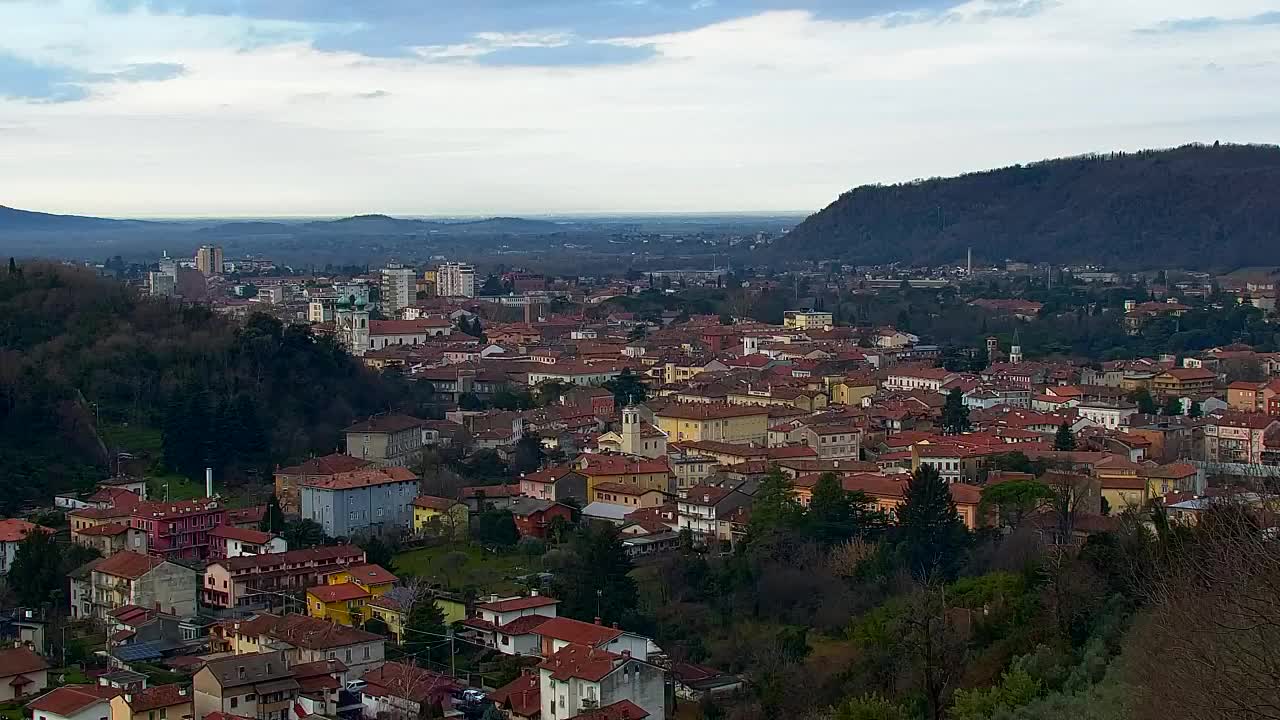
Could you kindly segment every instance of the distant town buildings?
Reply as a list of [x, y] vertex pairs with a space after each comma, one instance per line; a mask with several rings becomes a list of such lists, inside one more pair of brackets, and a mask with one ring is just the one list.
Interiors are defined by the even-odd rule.
[[214, 245], [202, 245], [197, 251], [195, 259], [197, 270], [204, 276], [220, 275], [223, 271], [224, 256], [222, 247]]
[[436, 272], [437, 294], [442, 297], [476, 297], [475, 267], [471, 265], [460, 263], [444, 263], [438, 267]]
[[416, 287], [413, 269], [393, 262], [381, 270], [380, 301], [382, 313], [390, 317], [396, 317], [401, 309], [413, 303], [416, 297]]

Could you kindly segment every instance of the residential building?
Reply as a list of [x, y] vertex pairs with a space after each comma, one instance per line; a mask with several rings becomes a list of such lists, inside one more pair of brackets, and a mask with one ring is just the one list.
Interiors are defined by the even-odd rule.
[[1204, 424], [1205, 458], [1209, 462], [1255, 464], [1260, 464], [1268, 439], [1277, 437], [1280, 432], [1280, 418], [1259, 413], [1225, 413], [1218, 416], [1208, 416]]
[[670, 403], [653, 411], [655, 425], [665, 433], [669, 441], [675, 442], [711, 440], [730, 443], [766, 445], [768, 440], [769, 410], [759, 406], [706, 403]]
[[66, 685], [44, 694], [27, 704], [26, 708], [30, 713], [31, 720], [109, 720], [111, 715], [111, 698], [123, 692], [109, 685]]
[[671, 477], [669, 465], [666, 458], [656, 459], [648, 459], [609, 454], [583, 454], [578, 461], [578, 472], [586, 478], [587, 498], [594, 497], [596, 486], [601, 483], [612, 483], [626, 485], [638, 488], [657, 490], [666, 493], [671, 493]]
[[702, 485], [690, 488], [677, 502], [678, 530], [689, 530], [699, 544], [720, 543], [734, 543], [741, 531], [738, 526], [744, 524], [739, 517], [741, 509], [750, 509], [751, 497], [733, 488]]
[[1273, 401], [1280, 396], [1280, 379], [1264, 382], [1237, 381], [1230, 384], [1227, 389], [1227, 404], [1229, 409], [1235, 412], [1280, 414], [1272, 411]]
[[285, 515], [298, 516], [301, 512], [301, 485], [309, 479], [321, 479], [344, 473], [353, 472], [371, 466], [371, 462], [351, 455], [334, 453], [329, 455], [310, 459], [298, 465], [275, 470], [275, 494]]
[[289, 667], [284, 651], [271, 651], [252, 654], [237, 655], [210, 660], [193, 676], [193, 697], [196, 716], [202, 719], [215, 712], [260, 720], [290, 720], [293, 705], [299, 694], [300, 686]]
[[559, 362], [554, 364], [542, 364], [528, 372], [528, 386], [533, 386], [550, 381], [577, 386], [598, 386], [615, 379], [621, 374], [621, 368], [611, 364], [590, 364]]
[[196, 269], [205, 277], [223, 274], [224, 255], [222, 247], [214, 245], [203, 245], [198, 248], [195, 259]]
[[1202, 368], [1170, 368], [1154, 375], [1151, 382], [1151, 393], [1158, 397], [1166, 397], [1171, 396], [1180, 398], [1189, 395], [1201, 395], [1212, 392], [1217, 378], [1216, 373]]
[[385, 530], [411, 528], [413, 520], [413, 503], [418, 494], [418, 477], [406, 468], [398, 466], [372, 468], [304, 482], [301, 490], [302, 516], [319, 524], [329, 537], [344, 537], [381, 532]]
[[367, 684], [361, 691], [365, 717], [383, 718], [387, 720], [416, 720], [427, 716], [425, 709], [437, 704], [444, 708], [452, 708], [454, 695], [465, 688], [458, 681], [440, 673], [397, 662], [389, 662], [363, 673], [359, 678]]
[[453, 328], [452, 324], [446, 317], [424, 317], [411, 320], [394, 319], [390, 320], [369, 320], [368, 345], [366, 351], [425, 344], [430, 338], [442, 338], [451, 335]]
[[596, 483], [591, 502], [609, 503], [628, 506], [632, 509], [643, 507], [654, 507], [661, 506], [667, 502], [668, 494], [659, 490], [642, 488], [620, 483], [605, 483]]
[[816, 450], [819, 460], [838, 459], [856, 459], [860, 457], [862, 431], [858, 426], [847, 424], [802, 426], [793, 433], [807, 446]]
[[[382, 594], [371, 596], [365, 601], [365, 614], [368, 619], [377, 619], [385, 624], [391, 640], [395, 643], [403, 642], [407, 618], [417, 600], [413, 589], [404, 587], [392, 587]], [[466, 618], [465, 604], [459, 609], [455, 609], [451, 616], [447, 611], [445, 615], [446, 624]], [[434, 601], [444, 612], [449, 601], [444, 602]]]
[[905, 368], [890, 370], [883, 385], [884, 389], [906, 391], [922, 389], [940, 393], [942, 386], [957, 378], [956, 374], [943, 368]]
[[627, 654], [615, 653], [584, 645], [569, 644], [548, 657], [539, 665], [541, 712], [541, 720], [565, 720], [591, 711], [603, 717], [654, 720], [666, 720], [666, 677], [663, 669]]
[[214, 528], [226, 524], [226, 509], [215, 499], [195, 499], [193, 500], [166, 502], [142, 501], [133, 506], [130, 512], [130, 525], [145, 532], [147, 536], [146, 546], [149, 553], [171, 560], [207, 560], [211, 543], [209, 534]]
[[476, 297], [475, 269], [472, 265], [460, 263], [444, 263], [437, 268], [436, 273], [437, 294], [441, 297]]
[[359, 626], [370, 616], [364, 607], [370, 598], [383, 595], [392, 588], [397, 579], [393, 574], [375, 563], [340, 569], [327, 576], [326, 583], [308, 589], [306, 598], [308, 614], [315, 617], [354, 627]]
[[351, 564], [365, 563], [365, 552], [356, 545], [337, 545], [289, 551], [275, 554], [243, 555], [213, 562], [206, 567], [202, 587], [202, 600], [204, 604], [219, 608], [236, 608], [259, 607], [271, 604], [280, 593], [296, 593], [321, 583], [329, 573]]
[[0, 520], [0, 574], [7, 574], [16, 555], [18, 544], [29, 534], [38, 529], [43, 532], [50, 531], [27, 521], [16, 518]]
[[519, 485], [521, 494], [538, 499], [561, 501], [572, 498], [585, 505], [588, 499], [587, 488], [587, 478], [571, 465], [561, 465], [521, 475]]
[[112, 522], [93, 525], [79, 529], [72, 529], [71, 538], [74, 543], [96, 549], [104, 557], [127, 550], [143, 554], [147, 553], [147, 535], [143, 530], [120, 523]]
[[526, 669], [517, 679], [501, 687], [489, 694], [489, 699], [512, 720], [535, 720], [540, 717], [541, 710], [540, 687], [540, 678], [537, 672]]
[[1184, 462], [1177, 462], [1155, 467], [1145, 467], [1137, 473], [1147, 480], [1148, 485], [1147, 494], [1148, 498], [1158, 498], [1174, 492], [1189, 493], [1196, 495], [1203, 495], [1207, 484], [1202, 472], [1196, 465]]
[[1117, 429], [1128, 425], [1130, 417], [1137, 414], [1137, 406], [1127, 403], [1111, 403], [1099, 401], [1083, 402], [1076, 406], [1078, 416], [1106, 429]]
[[245, 555], [275, 554], [287, 552], [287, 543], [282, 537], [266, 532], [224, 525], [214, 528], [209, 534], [211, 541], [209, 559], [214, 560], [238, 557]]
[[352, 679], [383, 664], [385, 656], [385, 639], [381, 636], [359, 629], [304, 615], [292, 614], [281, 616], [261, 614], [247, 620], [219, 624], [217, 634], [211, 634], [216, 649], [233, 652], [238, 655], [254, 654], [267, 650], [283, 650], [290, 665], [336, 660], [348, 666], [347, 679]]
[[111, 720], [195, 720], [192, 693], [183, 685], [169, 684], [129, 691], [111, 698]]
[[434, 496], [422, 495], [413, 500], [413, 529], [416, 534], [438, 537], [449, 537], [460, 540], [468, 538], [470, 513], [466, 505], [456, 500]]
[[100, 560], [92, 568], [89, 580], [89, 607], [80, 609], [84, 617], [105, 620], [111, 611], [129, 604], [147, 608], [157, 608], [177, 617], [187, 617], [195, 614], [198, 604], [199, 574], [194, 569], [150, 555], [146, 555], [125, 551]]
[[414, 270], [397, 263], [392, 263], [381, 270], [380, 302], [382, 311], [386, 316], [395, 317], [401, 309], [408, 306], [416, 301], [415, 275]]
[[[343, 681], [349, 669], [337, 659], [299, 664], [289, 666], [299, 686], [298, 703], [308, 715], [321, 715], [331, 718], [338, 717], [339, 709], [344, 707], [342, 695], [346, 686]], [[348, 694], [348, 703], [354, 705], [353, 698]]]
[[381, 466], [408, 466], [418, 458], [425, 446], [427, 425], [426, 421], [402, 414], [384, 414], [372, 416], [345, 429], [347, 455]]
[[48, 687], [48, 663], [40, 655], [25, 647], [0, 649], [0, 702], [7, 702], [16, 698], [28, 696], [42, 691]]
[[834, 318], [833, 313], [808, 310], [793, 310], [784, 312], [783, 319], [785, 328], [793, 330], [828, 329], [834, 326]]
[[516, 526], [522, 538], [527, 537], [542, 539], [549, 537], [549, 530], [553, 522], [558, 518], [567, 526], [571, 524], [573, 516], [573, 509], [559, 502], [525, 497], [517, 497], [512, 500], [510, 508]]

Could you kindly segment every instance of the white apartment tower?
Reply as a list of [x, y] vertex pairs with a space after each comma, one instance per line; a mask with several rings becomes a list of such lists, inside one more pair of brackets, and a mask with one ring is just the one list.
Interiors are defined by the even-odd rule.
[[414, 270], [399, 264], [393, 263], [381, 270], [381, 304], [383, 313], [392, 317], [397, 316], [401, 309], [412, 304], [416, 298]]
[[437, 269], [437, 278], [438, 296], [443, 297], [475, 297], [475, 270], [473, 265], [458, 263], [444, 263]]

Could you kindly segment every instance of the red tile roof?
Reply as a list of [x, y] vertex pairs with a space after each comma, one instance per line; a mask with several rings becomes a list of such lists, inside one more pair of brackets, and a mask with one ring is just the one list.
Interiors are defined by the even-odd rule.
[[415, 482], [419, 479], [413, 472], [403, 467], [389, 467], [385, 468], [371, 468], [319, 478], [309, 478], [303, 482], [306, 487], [329, 490], [346, 490], [393, 483], [410, 482]]
[[408, 430], [424, 426], [425, 421], [404, 414], [384, 414], [371, 416], [366, 420], [358, 422], [346, 428], [345, 433], [390, 433]]
[[261, 545], [269, 542], [277, 536], [270, 533], [254, 530], [223, 525], [216, 527], [208, 533], [212, 537], [236, 540], [245, 543]]
[[489, 696], [492, 701], [501, 708], [509, 710], [516, 715], [524, 717], [530, 717], [539, 713], [541, 708], [540, 687], [540, 677], [535, 673], [522, 675], [510, 683], [492, 692]]
[[133, 713], [146, 712], [154, 709], [165, 708], [192, 702], [192, 695], [184, 686], [173, 684], [152, 687], [126, 695], [126, 702]]
[[358, 470], [370, 466], [369, 462], [344, 454], [334, 454], [310, 459], [298, 465], [277, 470], [276, 475], [330, 475]]
[[457, 682], [445, 675], [396, 662], [387, 662], [380, 667], [364, 674], [361, 679], [368, 683], [375, 692], [384, 691], [390, 695], [407, 699], [420, 703], [447, 696], [451, 691], [463, 688]]
[[242, 634], [262, 634], [288, 643], [295, 646], [311, 650], [323, 650], [361, 643], [382, 640], [381, 636], [366, 631], [337, 624], [326, 620], [291, 613], [282, 617], [265, 614], [248, 621], [242, 621], [240, 630]]
[[443, 512], [458, 504], [458, 501], [434, 496], [425, 495], [415, 498], [413, 505], [420, 508], [431, 509]]
[[331, 564], [337, 562], [364, 562], [365, 555], [362, 549], [354, 545], [334, 545], [314, 548], [294, 550], [281, 553], [272, 553], [253, 555], [244, 555], [219, 561], [220, 564], [233, 572], [255, 567], [271, 567], [278, 566], [282, 569], [289, 566], [304, 566], [310, 563], [322, 564]]
[[135, 553], [128, 551], [121, 551], [105, 559], [94, 568], [95, 571], [119, 577], [135, 580], [161, 564], [163, 560], [152, 556]]
[[19, 542], [38, 526], [32, 523], [16, 518], [9, 518], [11, 519], [0, 520], [0, 542]]
[[538, 668], [549, 670], [553, 679], [564, 682], [575, 678], [597, 683], [611, 673], [617, 667], [616, 663], [624, 659], [624, 656], [582, 644], [572, 643], [562, 648], [547, 658], [540, 664]]
[[476, 608], [498, 613], [504, 613], [548, 606], [558, 604], [558, 600], [549, 596], [539, 595], [502, 600], [497, 602], [476, 604]]
[[345, 571], [350, 574], [353, 580], [366, 585], [378, 585], [394, 583], [398, 580], [396, 576], [378, 564], [363, 564], [346, 568]]
[[541, 626], [538, 631], [539, 635], [570, 643], [589, 646], [598, 646], [609, 642], [622, 635], [622, 631], [616, 628], [584, 622], [565, 617], [556, 617]]
[[642, 720], [650, 714], [631, 701], [625, 699], [606, 706], [586, 711], [570, 718], [567, 720]]
[[73, 530], [74, 535], [95, 537], [100, 536], [114, 536], [125, 533], [129, 530], [129, 526], [119, 523], [105, 523], [86, 528]]
[[690, 403], [676, 403], [668, 404], [654, 411], [655, 416], [679, 419], [694, 420], [725, 419], [730, 418], [768, 415], [768, 410], [763, 406], [735, 405], [696, 402]]
[[534, 633], [551, 618], [541, 615], [528, 615], [519, 617], [504, 625], [498, 626], [495, 630], [505, 634], [514, 636], [532, 634]]
[[28, 703], [26, 707], [30, 710], [44, 712], [65, 717], [71, 716], [96, 703], [106, 702], [123, 691], [113, 688], [96, 685], [67, 685], [49, 692]]
[[308, 589], [308, 593], [324, 603], [345, 602], [369, 597], [369, 592], [354, 583], [342, 583], [331, 585], [317, 586]]
[[620, 455], [589, 454], [583, 456], [585, 460], [582, 472], [592, 476], [602, 476], [636, 474], [646, 474], [667, 473], [670, 469], [666, 459], [638, 459]]

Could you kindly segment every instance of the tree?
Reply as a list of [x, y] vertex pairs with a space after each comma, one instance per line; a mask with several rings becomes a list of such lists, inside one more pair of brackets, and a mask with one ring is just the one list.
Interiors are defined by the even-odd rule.
[[384, 621], [376, 617], [370, 617], [363, 625], [364, 630], [387, 638], [389, 632], [389, 627]]
[[290, 549], [302, 549], [316, 547], [324, 544], [327, 538], [322, 527], [314, 521], [309, 519], [302, 519], [288, 523], [284, 529], [283, 536]]
[[366, 563], [380, 566], [390, 571], [393, 569], [394, 556], [392, 548], [378, 535], [372, 535], [359, 546], [365, 551]]
[[953, 578], [957, 572], [967, 544], [967, 531], [959, 516], [948, 485], [933, 466], [921, 465], [913, 475], [906, 488], [904, 503], [898, 509], [898, 527], [900, 542], [908, 570], [917, 578], [931, 578], [938, 574], [943, 578]]
[[270, 498], [265, 511], [263, 518], [260, 523], [259, 529], [264, 532], [278, 534], [284, 531], [286, 526], [286, 520], [277, 496], [273, 493]]
[[805, 515], [805, 522], [809, 536], [825, 547], [832, 547], [855, 538], [876, 534], [885, 526], [883, 514], [873, 508], [873, 503], [864, 493], [845, 490], [838, 476], [833, 473], [823, 473], [813, 488], [810, 504]]
[[1002, 526], [1017, 529], [1026, 517], [1043, 507], [1054, 497], [1053, 491], [1045, 484], [1037, 480], [1011, 480], [982, 488], [980, 508], [984, 512], [990, 508], [997, 508]]
[[507, 548], [514, 547], [519, 540], [520, 535], [512, 514], [509, 510], [487, 510], [477, 515], [477, 540], [486, 547], [495, 548]]
[[1167, 416], [1178, 416], [1183, 414], [1183, 404], [1181, 400], [1175, 396], [1170, 395], [1165, 398], [1165, 401], [1161, 409], [1161, 414]]
[[537, 434], [526, 433], [517, 441], [511, 456], [511, 472], [519, 474], [537, 471], [542, 465], [545, 459], [545, 454], [541, 439]]
[[629, 574], [633, 567], [623, 545], [617, 528], [609, 524], [581, 529], [574, 538], [562, 566], [554, 575], [552, 582], [554, 595], [560, 599], [559, 611], [567, 616], [589, 622], [598, 617], [605, 621], [628, 623], [633, 620], [638, 604], [638, 593], [635, 581]]
[[804, 519], [803, 507], [795, 500], [793, 482], [775, 465], [760, 483], [754, 496], [747, 534], [747, 546], [757, 553], [768, 555], [787, 533], [796, 530]]
[[831, 715], [831, 720], [909, 720], [910, 715], [902, 706], [892, 702], [878, 694], [871, 694], [849, 699], [835, 708]]
[[415, 589], [411, 604], [405, 618], [404, 638], [401, 640], [407, 655], [429, 658], [429, 649], [439, 646], [447, 632], [445, 616], [426, 584], [419, 584]]
[[50, 601], [56, 594], [60, 594], [63, 583], [62, 552], [60, 547], [55, 541], [52, 533], [41, 528], [29, 533], [17, 543], [14, 558], [7, 577], [8, 583], [15, 593], [20, 604], [29, 607], [39, 607], [42, 603]]
[[603, 384], [604, 387], [612, 392], [617, 406], [622, 407], [643, 402], [647, 399], [648, 388], [630, 368], [624, 368], [616, 378]]
[[1193, 401], [1188, 411], [1188, 416], [1191, 418], [1198, 418], [1203, 416], [1203, 407], [1201, 402], [1197, 401]]
[[1074, 451], [1077, 447], [1077, 440], [1069, 424], [1065, 421], [1058, 426], [1054, 441], [1054, 450], [1059, 451]]
[[1075, 520], [1083, 505], [1094, 496], [1093, 480], [1089, 476], [1054, 470], [1044, 473], [1043, 480], [1051, 493], [1048, 503], [1057, 521], [1057, 542], [1062, 543], [1069, 543], [1074, 533]]
[[970, 430], [969, 409], [964, 403], [963, 394], [959, 388], [953, 388], [948, 394], [942, 412], [941, 420], [944, 431], [948, 434], [959, 434]]
[[1154, 399], [1146, 388], [1138, 388], [1130, 393], [1127, 397], [1130, 401], [1136, 404], [1139, 412], [1148, 415], [1155, 415], [1157, 412], [1157, 407]]

